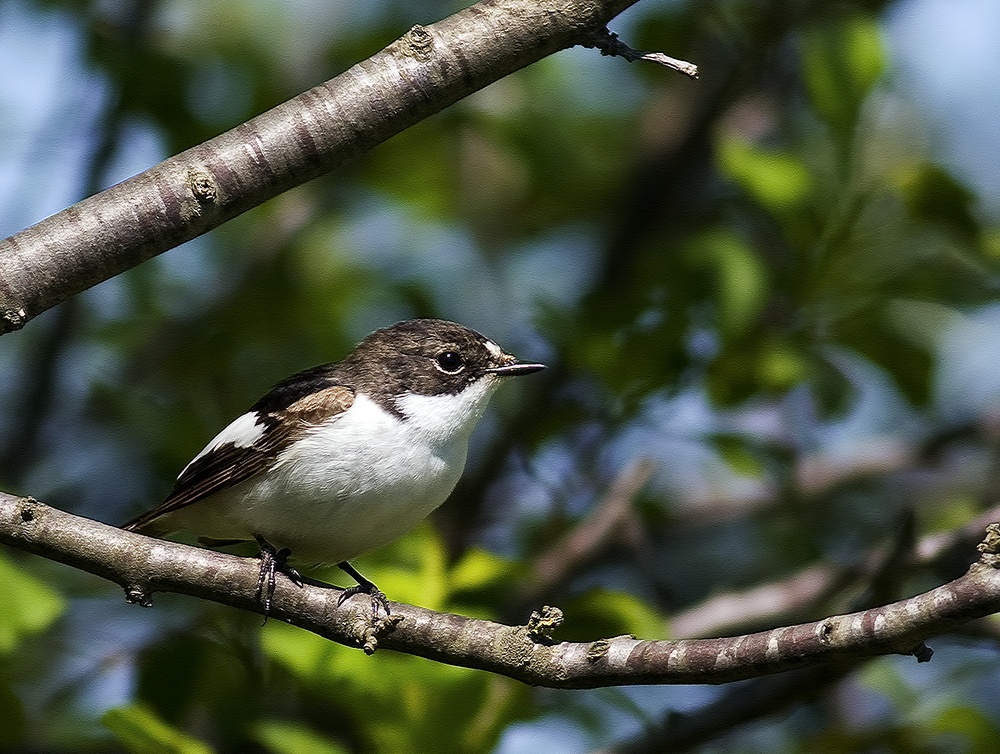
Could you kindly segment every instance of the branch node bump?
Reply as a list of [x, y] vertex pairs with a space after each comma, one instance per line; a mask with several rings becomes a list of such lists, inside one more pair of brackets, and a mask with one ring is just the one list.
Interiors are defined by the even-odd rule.
[[833, 633], [835, 629], [835, 624], [830, 620], [824, 620], [819, 627], [819, 639], [822, 644], [827, 645], [831, 642]]
[[607, 27], [603, 27], [588, 36], [581, 44], [585, 47], [598, 49], [603, 56], [621, 56], [628, 62], [643, 60], [655, 63], [672, 69], [682, 73], [693, 79], [698, 79], [699, 74], [697, 66], [689, 62], [669, 56], [661, 52], [646, 52], [632, 48], [619, 39], [617, 33], [611, 33]]
[[152, 593], [139, 584], [130, 584], [125, 586], [125, 599], [128, 604], [136, 604], [142, 607], [152, 607], [153, 603], [152, 597]]
[[400, 40], [400, 50], [406, 55], [420, 61], [426, 61], [432, 57], [434, 49], [434, 36], [422, 26], [418, 24], [413, 26]]
[[591, 643], [591, 644], [586, 653], [586, 659], [588, 663], [595, 663], [606, 655], [612, 642], [608, 639], [600, 639]]
[[526, 626], [526, 630], [528, 637], [537, 642], [551, 641], [551, 634], [563, 621], [563, 613], [559, 608], [545, 605], [540, 611], [533, 611]]
[[217, 198], [217, 187], [213, 178], [207, 171], [193, 168], [188, 171], [187, 181], [189, 188], [199, 205], [203, 206], [214, 204]]
[[0, 331], [5, 332], [12, 332], [20, 329], [26, 324], [27, 316], [25, 309], [22, 307], [3, 307], [0, 311], [0, 320], [4, 321]]
[[987, 525], [985, 538], [977, 546], [978, 551], [982, 553], [979, 562], [984, 565], [994, 568], [1000, 568], [1000, 523], [994, 522]]
[[35, 518], [35, 512], [34, 505], [39, 502], [33, 497], [29, 496], [21, 499], [20, 513], [21, 521], [27, 523], [33, 521]]
[[366, 655], [371, 655], [375, 653], [378, 647], [379, 637], [394, 630], [397, 625], [405, 619], [403, 615], [391, 615], [380, 616], [369, 622], [361, 632], [361, 646]]
[[934, 654], [933, 650], [924, 643], [922, 642], [912, 649], [909, 654], [912, 654], [916, 659], [918, 663], [929, 662]]

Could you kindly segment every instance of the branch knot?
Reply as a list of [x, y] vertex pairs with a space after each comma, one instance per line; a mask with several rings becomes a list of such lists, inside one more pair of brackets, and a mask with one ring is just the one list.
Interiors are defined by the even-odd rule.
[[545, 605], [540, 611], [533, 611], [527, 623], [526, 630], [528, 637], [537, 642], [543, 642], [550, 641], [552, 632], [563, 622], [563, 613], [559, 608]]
[[218, 192], [216, 184], [211, 174], [207, 171], [203, 169], [191, 168], [188, 172], [187, 179], [188, 185], [195, 199], [202, 207], [216, 203]]
[[426, 28], [420, 25], [415, 25], [399, 40], [401, 50], [404, 54], [419, 61], [424, 61], [428, 60], [432, 57], [434, 49], [434, 37]]
[[1000, 523], [994, 522], [987, 525], [985, 538], [977, 546], [977, 550], [982, 553], [979, 563], [992, 568], [1000, 568]]

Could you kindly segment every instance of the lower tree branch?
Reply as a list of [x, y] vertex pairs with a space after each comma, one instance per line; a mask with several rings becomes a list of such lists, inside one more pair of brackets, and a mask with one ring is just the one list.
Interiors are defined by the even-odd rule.
[[[922, 641], [963, 623], [1000, 610], [1000, 525], [990, 524], [986, 541], [979, 546], [984, 556], [961, 578], [911, 598], [869, 610], [737, 637], [672, 641], [643, 641], [627, 635], [590, 642], [554, 642], [537, 626], [509, 626], [392, 602], [392, 619], [373, 626], [367, 600], [350, 600], [338, 609], [336, 603], [341, 589], [310, 586], [300, 588], [280, 578], [270, 615], [337, 642], [371, 651], [380, 646], [455, 665], [491, 671], [535, 685], [565, 688], [585, 688], [632, 684], [723, 683], [816, 664], [893, 653], [913, 654], [922, 662], [932, 654]], [[254, 612], [262, 611], [255, 594], [259, 564], [254, 560], [150, 538], [60, 511], [32, 499], [0, 493], [0, 542], [88, 571], [123, 586], [130, 601], [150, 604], [149, 595], [158, 591], [188, 594]]]

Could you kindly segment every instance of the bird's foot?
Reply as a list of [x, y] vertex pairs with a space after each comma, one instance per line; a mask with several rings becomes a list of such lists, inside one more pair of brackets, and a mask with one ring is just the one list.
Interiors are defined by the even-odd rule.
[[337, 565], [357, 581], [357, 585], [345, 589], [338, 598], [338, 606], [352, 596], [358, 594], [365, 594], [370, 597], [373, 623], [377, 623], [379, 610], [380, 607], [388, 617], [391, 613], [388, 600], [383, 592], [372, 582], [363, 576], [345, 560]]
[[255, 534], [255, 538], [260, 548], [260, 571], [255, 595], [255, 599], [262, 601], [263, 605], [264, 623], [268, 619], [276, 584], [276, 573], [282, 572], [297, 586], [302, 587], [304, 582], [299, 572], [293, 567], [288, 564], [287, 560], [291, 553], [290, 549], [286, 547], [277, 549], [263, 537]]

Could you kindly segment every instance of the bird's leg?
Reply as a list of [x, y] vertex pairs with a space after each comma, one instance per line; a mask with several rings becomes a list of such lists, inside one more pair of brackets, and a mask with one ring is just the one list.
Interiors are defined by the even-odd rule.
[[255, 539], [260, 547], [260, 558], [261, 562], [255, 598], [263, 602], [263, 610], [265, 623], [269, 615], [272, 599], [276, 584], [276, 572], [282, 572], [297, 586], [302, 587], [304, 582], [298, 571], [288, 564], [287, 560], [291, 553], [288, 547], [277, 549], [266, 540], [263, 536], [255, 535]]
[[389, 603], [383, 592], [372, 582], [359, 573], [348, 561], [341, 561], [337, 566], [357, 581], [357, 585], [345, 589], [338, 599], [338, 607], [350, 597], [360, 593], [369, 595], [371, 601], [373, 622], [377, 622], [379, 606], [383, 609], [386, 615], [390, 615]]

